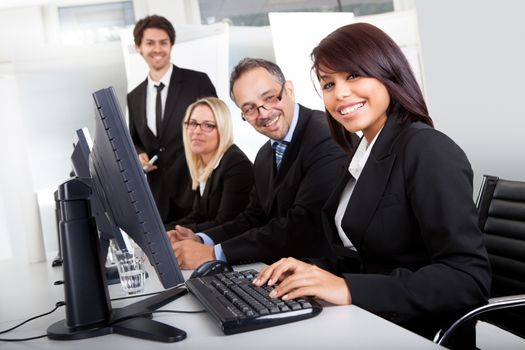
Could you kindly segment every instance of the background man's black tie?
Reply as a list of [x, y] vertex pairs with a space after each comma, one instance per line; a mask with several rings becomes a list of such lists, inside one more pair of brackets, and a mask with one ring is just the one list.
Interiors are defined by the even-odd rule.
[[161, 128], [162, 120], [162, 107], [161, 92], [165, 85], [161, 82], [159, 85], [155, 85], [156, 90], [157, 88], [156, 101], [156, 110], [155, 108], [156, 114], [156, 133], [157, 137], [160, 137]]

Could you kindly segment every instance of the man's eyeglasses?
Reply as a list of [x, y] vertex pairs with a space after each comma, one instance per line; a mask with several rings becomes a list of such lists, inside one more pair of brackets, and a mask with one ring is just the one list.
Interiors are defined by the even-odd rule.
[[264, 110], [268, 110], [274, 107], [282, 100], [285, 84], [283, 82], [280, 92], [276, 95], [271, 95], [267, 96], [263, 99], [264, 103], [259, 106], [253, 105], [245, 105], [241, 110], [243, 120], [251, 121], [258, 117], [260, 113], [260, 108], [263, 108]]
[[206, 132], [208, 133], [213, 131], [217, 126], [214, 124], [210, 122], [205, 121], [201, 123], [199, 123], [194, 120], [190, 120], [190, 121], [183, 122], [186, 127], [186, 128], [193, 131], [194, 130], [199, 126], [201, 130], [201, 131]]

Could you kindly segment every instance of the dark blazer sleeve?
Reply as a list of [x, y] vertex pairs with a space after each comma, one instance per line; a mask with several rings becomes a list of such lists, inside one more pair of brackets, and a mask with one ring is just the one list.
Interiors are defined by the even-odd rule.
[[[415, 133], [404, 149], [397, 153], [395, 174], [403, 174], [399, 176], [392, 176], [372, 218], [361, 247], [365, 271], [368, 265], [380, 264], [381, 256], [403, 256], [413, 240], [422, 241], [421, 257], [428, 256], [428, 262], [417, 268], [399, 267], [386, 274], [362, 273], [344, 275], [351, 292], [353, 303], [372, 312], [391, 315], [393, 321], [402, 321], [426, 314], [438, 315], [443, 312], [462, 309], [486, 301], [490, 287], [490, 269], [482, 236], [477, 224], [477, 213], [472, 198], [472, 170], [465, 154], [454, 142], [444, 135], [432, 129], [425, 129]], [[415, 236], [407, 236], [410, 231], [419, 233]]]
[[[218, 167], [214, 172], [210, 181], [211, 190], [207, 195], [206, 201], [208, 213], [213, 212], [213, 215], [203, 215], [201, 205], [195, 204], [192, 212], [189, 217], [183, 220], [188, 223], [187, 227], [191, 229], [195, 232], [201, 232], [224, 223], [235, 218], [241, 212], [246, 208], [249, 200], [249, 195], [253, 187], [254, 180], [252, 163], [240, 149], [236, 146], [232, 145], [225, 154]], [[192, 218], [201, 219], [192, 221]]]
[[206, 73], [202, 73], [200, 80], [201, 80], [199, 84], [200, 93], [199, 94], [199, 98], [206, 97], [217, 97], [216, 89], [215, 88], [209, 77]]

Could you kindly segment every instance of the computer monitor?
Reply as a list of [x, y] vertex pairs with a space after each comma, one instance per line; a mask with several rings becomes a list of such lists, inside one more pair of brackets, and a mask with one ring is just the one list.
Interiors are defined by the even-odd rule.
[[97, 197], [111, 225], [122, 229], [142, 248], [165, 288], [180, 286], [184, 281], [134, 147], [113, 88], [98, 90], [93, 95], [96, 109], [95, 118], [96, 123], [95, 136], [89, 159], [89, 179], [75, 178], [67, 181], [58, 188], [58, 196], [61, 221], [59, 225], [64, 265], [64, 290], [66, 306], [66, 319], [55, 323], [48, 328], [48, 338], [60, 340], [80, 339], [114, 333], [166, 342], [182, 340], [187, 336], [184, 331], [150, 319], [152, 311], [176, 298], [187, 291], [181, 288], [172, 288], [152, 297], [119, 309], [112, 309], [100, 252], [97, 228], [90, 207], [90, 197]]
[[88, 178], [91, 177], [89, 166], [89, 161], [91, 150], [93, 146], [93, 142], [90, 134], [88, 129], [84, 127], [76, 130], [76, 142], [72, 145], [74, 146], [73, 151], [71, 157], [71, 163], [73, 170], [75, 176]]
[[[100, 247], [100, 257], [105, 265], [110, 245], [110, 240], [114, 239], [119, 250], [127, 250], [126, 242], [119, 228], [111, 224], [107, 216], [105, 211], [100, 202], [99, 198], [96, 194], [91, 196], [90, 201], [90, 206], [92, 214], [95, 218], [97, 229], [99, 233]], [[91, 178], [91, 174], [89, 168], [91, 150], [93, 146], [93, 142], [90, 134], [87, 128], [76, 129], [76, 140], [72, 154], [71, 159], [74, 175], [83, 178], [87, 179]], [[120, 283], [120, 279], [117, 266], [106, 266], [106, 278], [108, 284], [115, 284]]]

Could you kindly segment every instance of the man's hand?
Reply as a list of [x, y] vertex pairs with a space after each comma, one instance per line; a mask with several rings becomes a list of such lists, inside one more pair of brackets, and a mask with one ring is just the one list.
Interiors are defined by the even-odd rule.
[[143, 153], [138, 154], [139, 159], [142, 166], [145, 170], [146, 172], [150, 172], [156, 170], [157, 168], [157, 166], [153, 164], [150, 164], [149, 161], [150, 160], [147, 154], [148, 153], [143, 152]]
[[189, 240], [196, 241], [194, 242], [202, 243], [202, 239], [197, 235], [190, 229], [179, 225], [176, 225], [174, 230], [171, 230], [167, 232], [169, 239], [172, 244], [178, 241]]
[[204, 262], [216, 259], [213, 246], [206, 245], [187, 239], [188, 240], [177, 241], [171, 244], [179, 265], [181, 269], [194, 269], [199, 266]]

